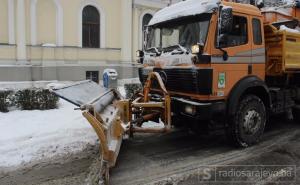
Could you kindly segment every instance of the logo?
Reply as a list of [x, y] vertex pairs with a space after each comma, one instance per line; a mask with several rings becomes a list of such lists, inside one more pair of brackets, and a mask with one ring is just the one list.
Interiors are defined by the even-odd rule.
[[219, 73], [218, 82], [218, 88], [221, 89], [226, 87], [226, 74], [224, 73]]

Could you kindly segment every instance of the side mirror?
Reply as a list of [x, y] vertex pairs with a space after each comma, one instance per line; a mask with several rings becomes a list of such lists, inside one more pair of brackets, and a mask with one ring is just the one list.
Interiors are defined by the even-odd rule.
[[228, 35], [226, 34], [220, 34], [219, 37], [219, 47], [222, 48], [222, 46], [226, 46], [228, 42]]
[[220, 34], [228, 34], [232, 31], [233, 17], [233, 11], [231, 7], [225, 7], [227, 6], [223, 7], [222, 8], [220, 14]]
[[147, 42], [148, 37], [148, 33], [147, 29], [144, 29], [143, 34], [143, 49], [146, 48], [147, 44], [146, 42]]
[[217, 48], [223, 52], [223, 60], [226, 61], [228, 60], [228, 54], [226, 50], [222, 49], [222, 46], [226, 45], [228, 39], [227, 35], [228, 36], [232, 30], [233, 20], [233, 11], [231, 7], [224, 6], [222, 7], [221, 7], [219, 16], [218, 33]]

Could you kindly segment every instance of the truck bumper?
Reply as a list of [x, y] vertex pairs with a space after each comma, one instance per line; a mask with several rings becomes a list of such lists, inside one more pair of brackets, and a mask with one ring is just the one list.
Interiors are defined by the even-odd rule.
[[227, 104], [223, 101], [218, 101], [202, 102], [198, 102], [181, 98], [172, 98], [172, 113], [182, 116], [199, 120], [211, 120], [217, 117], [218, 118], [225, 115], [226, 105]]

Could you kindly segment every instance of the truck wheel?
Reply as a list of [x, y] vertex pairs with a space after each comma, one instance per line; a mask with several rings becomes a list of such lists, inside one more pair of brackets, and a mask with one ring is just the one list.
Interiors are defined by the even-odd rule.
[[238, 106], [237, 111], [230, 121], [228, 128], [228, 132], [230, 140], [236, 145], [240, 147], [247, 147], [258, 143], [264, 131], [266, 122], [266, 110], [264, 104], [261, 99], [254, 95], [248, 95], [243, 97]]
[[292, 108], [294, 109], [292, 110], [294, 122], [299, 123], [300, 123], [300, 106], [299, 108], [298, 104], [296, 108]]

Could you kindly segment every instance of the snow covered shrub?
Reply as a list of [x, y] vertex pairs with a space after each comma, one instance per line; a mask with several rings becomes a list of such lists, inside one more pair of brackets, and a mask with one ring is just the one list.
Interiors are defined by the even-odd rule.
[[125, 84], [124, 86], [126, 94], [126, 98], [131, 99], [133, 99], [135, 95], [139, 92], [141, 92], [142, 88], [142, 85], [140, 84]]
[[42, 89], [38, 91], [37, 90], [37, 95], [39, 102], [39, 107], [40, 105], [39, 109], [44, 110], [50, 109], [54, 109], [57, 108], [57, 104], [59, 100], [59, 98], [48, 90], [49, 89]]
[[8, 108], [10, 105], [10, 101], [11, 103], [10, 99], [12, 92], [11, 90], [0, 90], [0, 112], [7, 112], [9, 111]]
[[15, 95], [15, 99], [16, 103], [17, 106], [24, 110], [31, 110], [36, 109], [37, 105], [37, 100], [35, 96], [35, 91], [32, 89], [27, 89], [23, 90], [19, 90]]
[[45, 89], [39, 89], [35, 88], [33, 89], [27, 89], [18, 91], [15, 95], [16, 105], [22, 109], [25, 110], [37, 110], [35, 109], [41, 110], [45, 110], [57, 108], [58, 97], [52, 94], [49, 90]]

